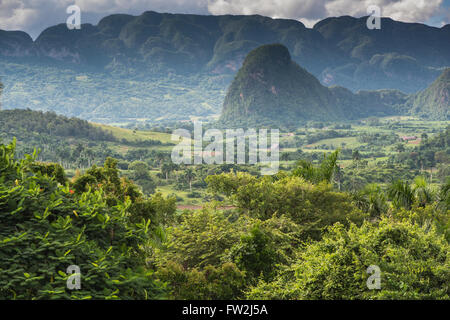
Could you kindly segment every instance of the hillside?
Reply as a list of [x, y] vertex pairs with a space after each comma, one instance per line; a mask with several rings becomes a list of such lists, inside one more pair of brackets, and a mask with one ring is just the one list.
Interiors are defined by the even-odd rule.
[[328, 108], [330, 98], [328, 90], [312, 75], [292, 61], [288, 49], [281, 45], [266, 45], [258, 48], [249, 53], [231, 85], [225, 98], [221, 120], [226, 122], [241, 119], [253, 119], [257, 121], [264, 119], [276, 120], [306, 118], [337, 117], [337, 115], [329, 112]]
[[439, 28], [417, 23], [403, 23], [387, 18], [381, 18], [381, 30], [369, 30], [366, 25], [367, 17], [355, 18], [347, 16], [324, 19], [316, 24], [313, 29], [319, 32], [330, 45], [335, 46], [337, 51], [342, 52], [344, 56], [350, 60], [348, 64], [340, 64], [337, 68], [329, 67], [320, 75], [320, 80], [329, 85], [340, 85], [355, 90], [360, 89], [373, 90], [387, 88], [395, 88], [407, 93], [411, 93], [428, 86], [441, 73], [436, 68], [450, 66], [450, 29], [449, 25]]
[[62, 24], [48, 28], [34, 41], [24, 32], [0, 31], [0, 68], [5, 87], [3, 106], [7, 109], [28, 107], [34, 110], [48, 110], [97, 122], [129, 123], [138, 119], [152, 123], [168, 121], [188, 120], [191, 116], [209, 118], [219, 115], [225, 93], [224, 89], [229, 85], [249, 51], [266, 44], [281, 43], [288, 48], [292, 59], [327, 86], [342, 86], [352, 91], [395, 89], [412, 94], [424, 89], [437, 78], [443, 68], [450, 66], [449, 27], [435, 28], [420, 24], [403, 23], [389, 19], [382, 19], [382, 30], [367, 30], [364, 18], [341, 17], [324, 19], [309, 29], [296, 20], [276, 19], [255, 15], [249, 16], [209, 16], [145, 12], [138, 16], [116, 14], [103, 18], [97, 25], [83, 24], [81, 30], [69, 30]]
[[167, 133], [127, 129], [93, 123], [75, 118], [69, 118], [47, 111], [17, 110], [6, 110], [0, 111], [0, 142], [8, 143], [15, 138], [17, 142], [17, 153], [20, 157], [26, 154], [32, 154], [35, 148], [39, 149], [38, 160], [43, 161], [60, 163], [66, 168], [82, 168], [101, 163], [109, 156], [124, 160], [136, 160], [144, 155], [170, 151], [172, 148], [171, 135]]
[[21, 110], [0, 110], [0, 137], [15, 136], [24, 140], [29, 138], [33, 135], [73, 138], [86, 139], [93, 141], [115, 141], [114, 136], [109, 132], [93, 125], [87, 121], [75, 118], [68, 118], [52, 112], [45, 112], [28, 110]]
[[[415, 23], [403, 23], [387, 18], [382, 19], [382, 30], [369, 30], [366, 26], [366, 17], [356, 18], [347, 16], [323, 19], [310, 29], [297, 20], [273, 19], [257, 15], [247, 16], [210, 16], [160, 13], [149, 11], [137, 16], [116, 14], [103, 18], [97, 25], [83, 24], [81, 30], [68, 30], [64, 23], [45, 29], [34, 42], [26, 33], [0, 31], [0, 56], [13, 57], [48, 58], [52, 60], [102, 70], [121, 72], [125, 70], [163, 72], [196, 73], [200, 70], [215, 73], [234, 73], [240, 66], [245, 56], [252, 50], [260, 45], [278, 42], [287, 46], [294, 60], [329, 85], [342, 85], [353, 90], [394, 88], [409, 92], [423, 88], [436, 77], [436, 68], [450, 65], [449, 27], [437, 28]], [[416, 80], [409, 83], [396, 83], [396, 80]], [[360, 82], [367, 76], [371, 81]]]
[[408, 100], [407, 107], [410, 108], [409, 112], [414, 115], [418, 115], [425, 118], [433, 120], [450, 120], [450, 68], [447, 68], [428, 88], [414, 95]]
[[348, 120], [360, 118], [367, 116], [396, 114], [395, 106], [404, 103], [406, 95], [398, 91], [386, 90], [369, 92], [361, 91], [356, 94], [342, 87], [326, 88], [312, 75], [292, 60], [288, 50], [285, 46], [278, 44], [262, 46], [250, 52], [229, 88], [224, 101], [221, 121], [230, 124], [259, 125], [280, 123], [286, 125], [294, 125], [299, 122], [310, 120]]

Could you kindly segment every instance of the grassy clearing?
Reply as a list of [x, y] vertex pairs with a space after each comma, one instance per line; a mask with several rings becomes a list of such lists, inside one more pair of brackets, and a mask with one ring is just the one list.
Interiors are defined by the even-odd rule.
[[91, 123], [94, 125], [103, 129], [104, 130], [112, 133], [114, 137], [120, 140], [123, 139], [130, 141], [147, 140], [157, 140], [163, 142], [161, 143], [173, 142], [171, 139], [171, 134], [159, 132], [136, 130], [127, 129], [118, 127], [100, 124], [96, 123]]

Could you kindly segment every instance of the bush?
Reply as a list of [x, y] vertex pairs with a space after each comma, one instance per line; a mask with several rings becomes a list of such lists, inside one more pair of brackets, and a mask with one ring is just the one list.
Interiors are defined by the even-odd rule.
[[[317, 299], [449, 299], [450, 259], [449, 243], [434, 228], [428, 229], [406, 222], [397, 222], [384, 217], [377, 226], [366, 221], [360, 228], [353, 224], [347, 231], [341, 223], [333, 226], [321, 241], [310, 244], [299, 256], [298, 262], [289, 268], [271, 283], [261, 282], [247, 294], [249, 299], [266, 298]], [[381, 290], [369, 290], [366, 283], [368, 278], [367, 269], [371, 265], [378, 265], [381, 271]]]
[[[41, 170], [35, 170], [36, 164], [30, 156], [20, 162], [14, 159], [14, 143], [9, 146], [0, 145], [0, 299], [152, 299], [165, 297], [164, 287], [153, 277], [153, 271], [146, 268], [143, 249], [153, 237], [149, 227], [151, 221], [143, 219], [135, 223], [130, 220], [131, 213], [129, 209], [132, 203], [128, 197], [122, 200], [115, 198], [114, 205], [109, 206], [107, 199], [112, 199], [113, 195], [102, 188], [78, 193], [65, 186], [58, 185], [51, 173], [42, 174]], [[81, 276], [81, 289], [71, 291], [66, 286], [67, 276], [66, 271], [70, 265], [80, 266]]]

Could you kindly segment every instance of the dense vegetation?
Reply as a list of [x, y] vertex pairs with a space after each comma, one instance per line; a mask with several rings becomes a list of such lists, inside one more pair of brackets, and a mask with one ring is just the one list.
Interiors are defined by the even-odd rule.
[[450, 120], [450, 68], [447, 68], [428, 88], [412, 96], [406, 105], [411, 109], [407, 110], [412, 114], [419, 115], [425, 118], [437, 120], [441, 119], [444, 120]]
[[29, 110], [8, 110], [0, 111], [0, 134], [17, 136], [23, 139], [29, 139], [36, 134], [40, 135], [62, 137], [68, 137], [81, 139], [85, 138], [91, 141], [114, 141], [114, 136], [98, 127], [94, 126], [87, 121], [76, 118], [69, 118], [60, 116], [53, 112], [38, 112]]
[[[84, 191], [74, 191], [65, 180], [63, 185], [58, 181], [62, 176], [55, 176], [55, 170], [49, 170], [35, 163], [31, 155], [22, 160], [15, 159], [14, 152], [15, 144], [7, 145], [0, 145], [0, 213], [1, 217], [0, 238], [1, 256], [0, 271], [0, 299], [136, 299], [164, 297], [164, 287], [152, 276], [152, 272], [145, 266], [145, 246], [158, 239], [158, 233], [150, 226], [153, 219], [151, 208], [160, 206], [152, 199], [144, 199], [134, 185], [119, 177], [116, 162], [111, 159], [106, 162], [104, 168], [96, 170], [97, 176], [104, 184]], [[77, 265], [81, 268], [83, 277], [81, 290], [71, 292], [66, 289], [67, 274], [66, 269], [71, 265]]]
[[[215, 201], [201, 210], [176, 212], [174, 197], [165, 198], [158, 194], [147, 199], [129, 179], [120, 177], [116, 160], [108, 158], [102, 167], [96, 166], [71, 180], [66, 180], [62, 167], [49, 167], [35, 162], [33, 156], [16, 160], [13, 144], [0, 146], [0, 242], [2, 258], [0, 264], [0, 299], [156, 299], [161, 298], [184, 299], [237, 299], [241, 298], [314, 299], [421, 299], [426, 298], [449, 299], [450, 255], [450, 180], [433, 192], [423, 179], [417, 178], [413, 186], [401, 181], [394, 182], [386, 192], [372, 186], [359, 195], [336, 191], [330, 184], [337, 166], [338, 151], [324, 159], [319, 166], [302, 161], [293, 171], [259, 178], [243, 172], [234, 172], [211, 175], [207, 178], [210, 192], [228, 198], [235, 208], [224, 210]], [[81, 290], [70, 290], [65, 287], [68, 276], [65, 272], [68, 265], [78, 265], [81, 270]], [[368, 265], [377, 265], [381, 270], [381, 290], [369, 290], [366, 285]]]

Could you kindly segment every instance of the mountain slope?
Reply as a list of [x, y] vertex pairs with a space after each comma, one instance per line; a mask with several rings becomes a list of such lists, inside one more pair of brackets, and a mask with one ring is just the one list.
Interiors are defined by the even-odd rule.
[[382, 115], [393, 114], [397, 111], [394, 106], [403, 104], [407, 96], [399, 91], [385, 90], [369, 92], [361, 91], [355, 94], [345, 88], [339, 87], [328, 88], [324, 86], [311, 74], [292, 61], [288, 49], [279, 43], [272, 45], [264, 45], [250, 52], [229, 88], [224, 101], [221, 119], [223, 123], [248, 125], [259, 124], [294, 124], [299, 121], [312, 120], [334, 120], [355, 119], [371, 115]]
[[410, 114], [416, 115], [433, 120], [450, 120], [450, 68], [447, 68], [428, 88], [412, 96], [406, 104], [409, 109]]
[[81, 30], [69, 30], [62, 24], [44, 30], [35, 43], [35, 49], [41, 55], [68, 62], [111, 68], [113, 63], [128, 66], [132, 64], [145, 68], [142, 70], [162, 71], [171, 70], [182, 73], [203, 71], [232, 73], [239, 68], [243, 58], [251, 50], [263, 44], [281, 41], [291, 49], [296, 60], [317, 72], [321, 72], [324, 65], [334, 64], [336, 57], [319, 32], [306, 28], [300, 21], [273, 19], [261, 16], [209, 16], [160, 13], [149, 11], [139, 16], [123, 15], [112, 15], [101, 20], [97, 26], [88, 24], [82, 25]]
[[103, 18], [97, 25], [83, 24], [81, 30], [68, 30], [65, 24], [56, 25], [43, 31], [34, 43], [28, 35], [22, 32], [0, 32], [0, 58], [11, 57], [33, 57], [38, 61], [47, 59], [109, 71], [116, 71], [121, 68], [131, 69], [135, 72], [162, 72], [195, 73], [202, 71], [217, 73], [236, 73], [245, 57], [252, 49], [264, 44], [281, 43], [289, 49], [293, 59], [327, 85], [342, 85], [353, 90], [395, 88], [407, 92], [413, 92], [426, 87], [439, 75], [435, 68], [450, 66], [450, 26], [437, 28], [415, 23], [402, 23], [383, 17], [381, 30], [369, 30], [366, 26], [366, 17], [356, 18], [347, 16], [323, 19], [310, 29], [297, 20], [273, 19], [257, 15], [247, 16], [210, 16], [160, 13], [149, 11], [138, 16], [116, 14]]
[[317, 23], [314, 27], [330, 44], [337, 47], [352, 62], [335, 68], [327, 68], [319, 78], [328, 85], [338, 84], [353, 89], [367, 89], [396, 88], [406, 92], [414, 92], [429, 85], [440, 74], [436, 67], [450, 66], [450, 25], [439, 28], [432, 27], [417, 23], [406, 23], [395, 21], [389, 18], [381, 18], [381, 30], [369, 30], [366, 25], [367, 17], [357, 18], [345, 16], [336, 18], [327, 18]]
[[[49, 110], [98, 122], [130, 123], [138, 119], [151, 122], [186, 120], [192, 117], [214, 117], [219, 114], [225, 94], [224, 90], [230, 83], [250, 51], [264, 44], [280, 43], [288, 48], [292, 59], [327, 86], [342, 86], [353, 91], [395, 89], [410, 93], [415, 93], [426, 88], [437, 78], [444, 67], [450, 66], [450, 25], [439, 28], [382, 19], [382, 30], [367, 30], [364, 18], [341, 17], [324, 19], [311, 29], [296, 20], [274, 19], [257, 15], [247, 16], [210, 16], [145, 12], [138, 16], [117, 14], [105, 17], [97, 25], [83, 24], [81, 30], [68, 30], [65, 23], [48, 28], [34, 41], [26, 33], [17, 31], [0, 31], [0, 75], [5, 85], [3, 105], [4, 109], [19, 108], [30, 108], [34, 110]], [[383, 114], [383, 106], [373, 105]]]
[[281, 45], [264, 45], [249, 53], [231, 85], [225, 100], [221, 119], [225, 121], [234, 120], [241, 118], [245, 119], [249, 117], [256, 120], [265, 119], [278, 120], [287, 119], [321, 117], [327, 115], [333, 117], [328, 112], [327, 108], [330, 96], [328, 90], [312, 75], [292, 61], [288, 49]]

